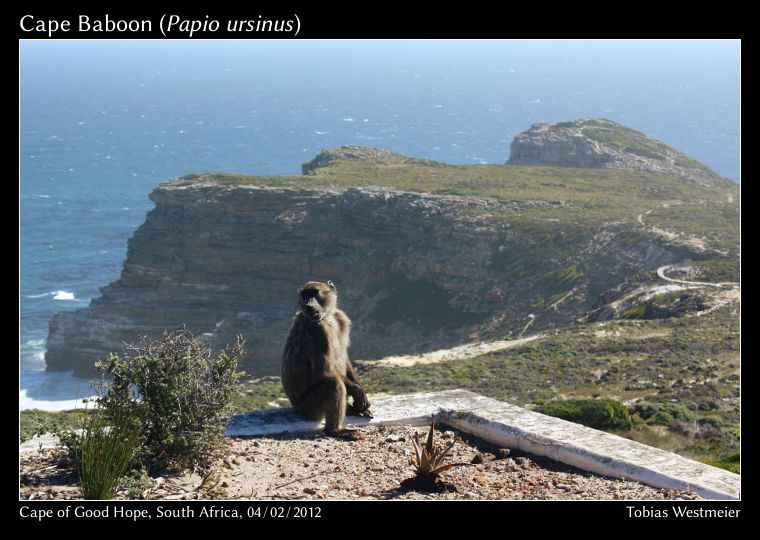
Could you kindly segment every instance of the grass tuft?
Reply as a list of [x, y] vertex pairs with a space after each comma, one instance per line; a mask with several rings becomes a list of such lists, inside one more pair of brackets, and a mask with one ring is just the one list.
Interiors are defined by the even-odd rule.
[[76, 468], [82, 492], [85, 499], [92, 500], [105, 500], [113, 498], [121, 480], [134, 457], [139, 446], [143, 423], [125, 408], [113, 409], [109, 415], [101, 410], [89, 415], [84, 421], [81, 435], [75, 439], [74, 455], [77, 463]]

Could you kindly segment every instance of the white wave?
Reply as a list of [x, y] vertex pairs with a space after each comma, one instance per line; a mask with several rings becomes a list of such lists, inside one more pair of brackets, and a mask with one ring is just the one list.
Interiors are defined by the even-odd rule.
[[55, 296], [54, 295], [53, 300], [75, 300], [75, 298], [74, 293], [66, 291], [56, 291]]
[[354, 120], [353, 118], [349, 117], [345, 118], [343, 118], [343, 121], [346, 122], [353, 122]]
[[45, 339], [37, 339], [35, 340], [30, 340], [25, 343], [24, 346], [32, 349], [43, 348], [44, 348], [46, 341]]
[[322, 135], [329, 133], [326, 131], [315, 131], [315, 134]]
[[23, 370], [45, 370], [46, 339], [41, 339], [37, 340], [30, 340], [19, 346], [20, 365]]
[[85, 399], [93, 397], [96, 393], [92, 386], [92, 380], [74, 377], [73, 372], [45, 372], [43, 363], [43, 371], [30, 371], [28, 365], [24, 366], [19, 373], [19, 410], [34, 409], [49, 411], [57, 411], [78, 408], [82, 408], [87, 406]]
[[[88, 406], [82, 399], [66, 400], [39, 400], [28, 397], [27, 390], [19, 390], [19, 410], [36, 409], [51, 412], [67, 410], [84, 408]], [[92, 403], [88, 405], [92, 408]]]

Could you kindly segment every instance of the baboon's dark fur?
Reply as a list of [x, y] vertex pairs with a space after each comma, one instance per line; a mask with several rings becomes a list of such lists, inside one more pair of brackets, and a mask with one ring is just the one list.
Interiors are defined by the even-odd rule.
[[[340, 431], [346, 414], [353, 415], [366, 411], [370, 404], [350, 362], [347, 351], [350, 341], [351, 322], [347, 315], [337, 307], [337, 291], [331, 280], [326, 283], [311, 281], [303, 285], [299, 291], [300, 309], [296, 314], [283, 351], [281, 373], [283, 387], [293, 406], [299, 413], [316, 420], [325, 419], [325, 432], [334, 433]], [[352, 398], [353, 404], [348, 403], [347, 396]]]

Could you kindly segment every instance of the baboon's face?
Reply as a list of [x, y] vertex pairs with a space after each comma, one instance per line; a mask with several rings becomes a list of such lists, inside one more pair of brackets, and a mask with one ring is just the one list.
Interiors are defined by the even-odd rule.
[[335, 306], [337, 301], [337, 293], [333, 284], [328, 281], [328, 283], [314, 282], [307, 282], [300, 290], [300, 307], [302, 312], [313, 322], [318, 322], [325, 318]]

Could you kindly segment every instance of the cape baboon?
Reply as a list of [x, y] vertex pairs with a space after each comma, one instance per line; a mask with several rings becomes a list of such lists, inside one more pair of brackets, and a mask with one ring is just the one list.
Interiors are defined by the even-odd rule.
[[[363, 413], [368, 410], [370, 404], [350, 362], [347, 351], [350, 341], [351, 322], [347, 315], [337, 307], [337, 291], [331, 280], [326, 283], [311, 281], [300, 287], [300, 309], [296, 314], [283, 350], [281, 373], [283, 388], [297, 412], [315, 420], [325, 419], [325, 433], [335, 433], [341, 430], [345, 416]], [[352, 399], [352, 405], [346, 400], [349, 395]]]

